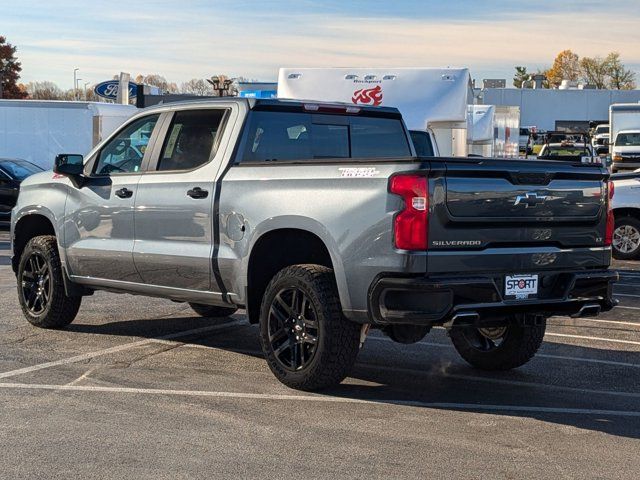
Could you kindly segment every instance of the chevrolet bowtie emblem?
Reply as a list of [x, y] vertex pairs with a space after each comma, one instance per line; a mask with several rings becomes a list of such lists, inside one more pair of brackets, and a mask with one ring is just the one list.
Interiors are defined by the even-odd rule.
[[515, 200], [514, 205], [515, 206], [522, 204], [524, 204], [525, 208], [534, 207], [539, 204], [543, 204], [548, 196], [540, 196], [536, 193], [532, 192], [529, 192], [523, 195], [518, 195]]

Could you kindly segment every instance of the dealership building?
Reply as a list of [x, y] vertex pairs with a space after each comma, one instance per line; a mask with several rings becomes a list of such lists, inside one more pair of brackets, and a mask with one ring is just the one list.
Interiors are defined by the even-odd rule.
[[484, 88], [477, 93], [476, 98], [479, 104], [502, 106], [516, 106], [520, 108], [520, 126], [534, 126], [543, 130], [562, 130], [569, 129], [579, 131], [586, 131], [589, 127], [589, 122], [608, 123], [610, 105], [616, 103], [640, 103], [640, 90], [610, 90], [588, 89], [542, 89], [528, 88], [524, 89], [508, 88]]

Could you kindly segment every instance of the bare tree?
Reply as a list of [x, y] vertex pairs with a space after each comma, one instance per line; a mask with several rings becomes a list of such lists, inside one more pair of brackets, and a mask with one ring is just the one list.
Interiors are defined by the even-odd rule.
[[42, 81], [40, 82], [30, 82], [26, 84], [26, 90], [30, 99], [39, 100], [61, 100], [65, 98], [65, 94], [55, 83], [48, 81]]
[[215, 95], [213, 88], [209, 83], [202, 79], [197, 79], [195, 78], [183, 83], [182, 82], [180, 89], [180, 93], [187, 94], [203, 96], [211, 96]]
[[141, 83], [158, 87], [163, 93], [178, 93], [178, 88], [176, 84], [172, 82], [168, 82], [164, 76], [157, 74], [149, 74], [147, 75], [137, 75], [135, 78], [136, 83], [140, 84]]

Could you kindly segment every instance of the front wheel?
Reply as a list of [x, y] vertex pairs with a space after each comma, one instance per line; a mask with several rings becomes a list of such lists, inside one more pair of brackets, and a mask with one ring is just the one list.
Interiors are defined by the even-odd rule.
[[546, 327], [546, 319], [536, 326], [527, 326], [516, 324], [511, 324], [500, 327], [480, 328], [470, 326], [450, 328], [449, 335], [455, 348], [461, 356], [465, 360], [474, 367], [485, 370], [507, 370], [519, 367], [528, 362], [535, 354], [542, 343]]
[[309, 391], [316, 390], [339, 384], [347, 375], [354, 363], [359, 349], [359, 339], [360, 326], [343, 317], [332, 269], [318, 265], [294, 265], [281, 270], [270, 282], [263, 297], [260, 315], [260, 336], [262, 348], [271, 370], [280, 381], [291, 388]]
[[20, 258], [17, 277], [19, 301], [24, 315], [31, 324], [43, 328], [61, 328], [71, 323], [77, 315], [81, 302], [81, 297], [70, 297], [66, 295], [63, 279], [63, 273], [55, 236], [38, 236], [30, 240], [25, 247]]

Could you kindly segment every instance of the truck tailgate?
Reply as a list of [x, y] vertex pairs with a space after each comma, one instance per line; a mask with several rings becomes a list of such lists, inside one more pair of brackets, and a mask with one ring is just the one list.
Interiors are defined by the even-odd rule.
[[606, 190], [604, 181], [608, 176], [606, 170], [598, 166], [578, 165], [565, 162], [485, 159], [447, 159], [432, 165], [430, 186], [431, 198], [431, 214], [429, 218], [429, 255], [428, 268], [430, 272], [448, 271], [481, 272], [501, 270], [532, 271], [541, 269], [602, 267], [609, 263], [604, 241], [606, 225]]

